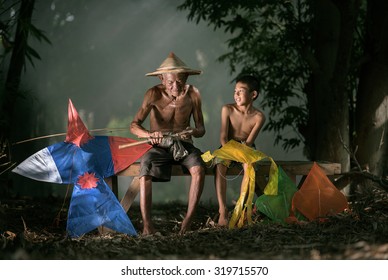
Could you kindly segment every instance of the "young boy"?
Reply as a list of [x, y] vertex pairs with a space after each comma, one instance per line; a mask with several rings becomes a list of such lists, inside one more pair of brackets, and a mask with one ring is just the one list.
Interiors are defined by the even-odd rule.
[[[257, 98], [259, 94], [259, 81], [253, 76], [248, 75], [240, 77], [236, 80], [234, 95], [235, 104], [227, 104], [222, 107], [221, 118], [221, 126], [220, 141], [222, 146], [232, 139], [240, 142], [250, 147], [254, 147], [254, 142], [265, 122], [265, 117], [264, 113], [253, 106], [253, 103]], [[219, 215], [218, 226], [228, 226], [228, 212], [226, 204], [226, 181], [227, 163], [221, 162], [216, 165], [215, 183], [217, 196], [219, 207]], [[243, 166], [245, 173], [246, 167], [246, 163]]]

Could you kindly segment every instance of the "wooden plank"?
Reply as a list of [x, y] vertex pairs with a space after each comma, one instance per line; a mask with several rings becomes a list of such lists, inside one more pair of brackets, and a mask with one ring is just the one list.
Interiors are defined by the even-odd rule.
[[[288, 174], [293, 175], [307, 175], [311, 168], [314, 162], [304, 161], [276, 161], [277, 165], [282, 167], [284, 171]], [[339, 163], [317, 162], [322, 169], [326, 175], [333, 175], [341, 173], [341, 164]], [[140, 167], [140, 163], [136, 162], [130, 166], [126, 169], [118, 173], [117, 176], [124, 176], [135, 177], [139, 175]], [[270, 168], [270, 162], [266, 162], [258, 162], [258, 175], [268, 175]], [[184, 172], [180, 165], [173, 165], [172, 170], [172, 176], [186, 176], [190, 175], [188, 172]], [[239, 175], [241, 172], [241, 168], [237, 167], [229, 168], [227, 175]], [[214, 175], [214, 168], [206, 168], [205, 173], [207, 176]]]
[[[312, 167], [314, 162], [302, 161], [276, 161], [277, 165], [281, 166], [286, 173], [289, 173], [295, 175], [308, 175], [308, 174]], [[317, 162], [318, 166], [319, 165], [326, 175], [336, 175], [341, 174], [342, 170], [341, 169], [341, 164], [339, 163], [321, 162]]]
[[[140, 186], [140, 181], [138, 177], [140, 169], [140, 163], [133, 163], [131, 166], [117, 174], [117, 176], [125, 176], [134, 177], [126, 193], [120, 203], [121, 203], [126, 213], [128, 211], [139, 192]], [[276, 161], [277, 165], [282, 167], [289, 177], [296, 183], [296, 176], [306, 176], [313, 165], [313, 162], [301, 161]], [[341, 164], [337, 163], [317, 162], [318, 164], [327, 175], [335, 175], [341, 173]], [[257, 174], [260, 178], [261, 184], [265, 181], [265, 176], [269, 175], [270, 167], [270, 162], [263, 162], [258, 163], [259, 166]], [[172, 176], [189, 176], [189, 172], [184, 172], [180, 165], [173, 165]], [[231, 175], [235, 176], [243, 174], [241, 167], [234, 167], [229, 169], [227, 175]], [[112, 189], [117, 191], [117, 179], [112, 178]], [[206, 168], [206, 175], [214, 175], [214, 168]]]

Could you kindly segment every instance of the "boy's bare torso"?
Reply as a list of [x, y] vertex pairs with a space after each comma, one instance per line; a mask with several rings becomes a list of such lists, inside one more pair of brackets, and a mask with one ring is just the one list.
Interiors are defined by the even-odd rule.
[[235, 104], [229, 104], [225, 106], [227, 106], [229, 113], [229, 123], [228, 138], [233, 139], [239, 141], [247, 141], [248, 137], [253, 134], [257, 135], [264, 121], [264, 114], [259, 110], [253, 107], [246, 112], [240, 111], [239, 107]]

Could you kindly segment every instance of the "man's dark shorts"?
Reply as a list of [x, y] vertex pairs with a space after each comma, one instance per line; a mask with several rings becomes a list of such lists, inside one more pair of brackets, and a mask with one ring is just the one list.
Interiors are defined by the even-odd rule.
[[171, 180], [171, 172], [173, 164], [178, 164], [182, 165], [184, 172], [189, 173], [188, 171], [191, 167], [198, 166], [206, 167], [201, 157], [202, 153], [199, 149], [195, 147], [190, 143], [184, 142], [182, 140], [182, 144], [187, 151], [188, 151], [188, 155], [184, 159], [177, 161], [174, 160], [172, 154], [168, 148], [162, 148], [155, 146], [148, 151], [142, 156], [141, 160], [141, 164], [139, 177], [146, 176], [144, 175], [152, 176], [152, 181], [157, 182], [167, 182]]

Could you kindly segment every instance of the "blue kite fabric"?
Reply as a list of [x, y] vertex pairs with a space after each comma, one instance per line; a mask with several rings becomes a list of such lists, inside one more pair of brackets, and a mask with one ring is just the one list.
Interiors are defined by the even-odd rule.
[[151, 146], [147, 144], [137, 145], [128, 149], [120, 150], [119, 145], [137, 142], [130, 138], [111, 136], [91, 136], [81, 120], [70, 99], [69, 101], [69, 115], [68, 132], [65, 142], [57, 143], [43, 149], [32, 155], [16, 167], [13, 172], [35, 180], [63, 184], [73, 184], [74, 186], [68, 213], [67, 226], [67, 232], [70, 237], [77, 238], [101, 226], [109, 228], [115, 231], [135, 236], [137, 233], [128, 216], [104, 179], [113, 175], [129, 166], [144, 154]]

